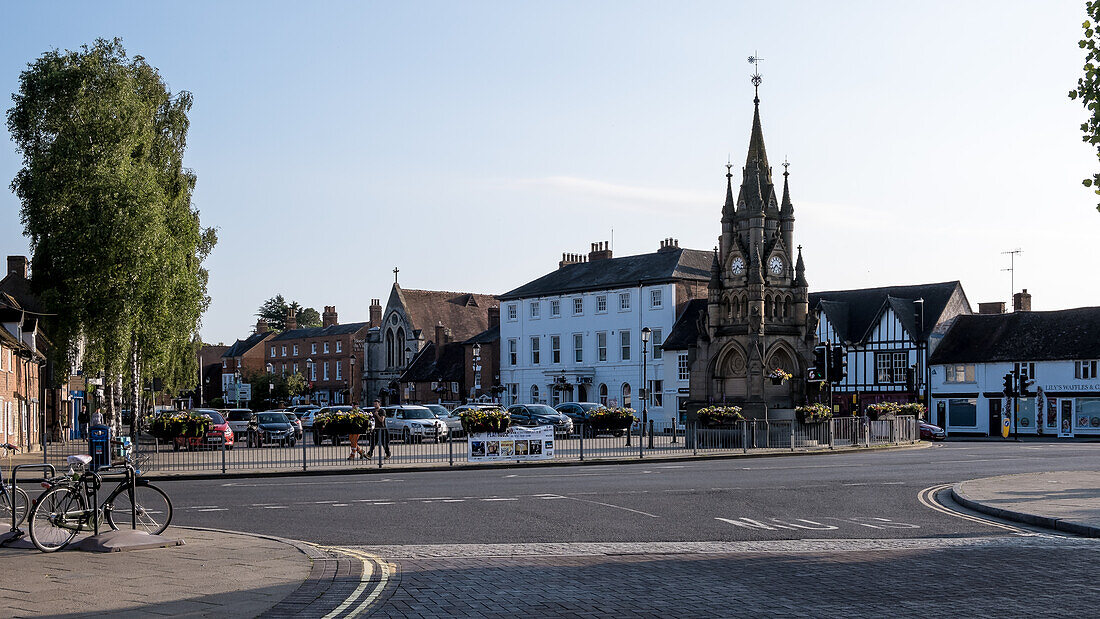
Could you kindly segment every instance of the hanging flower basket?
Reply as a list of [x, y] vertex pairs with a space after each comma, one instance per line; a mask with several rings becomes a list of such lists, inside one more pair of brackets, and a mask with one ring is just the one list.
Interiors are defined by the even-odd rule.
[[709, 428], [731, 426], [744, 420], [741, 407], [733, 406], [711, 406], [698, 410], [697, 417], [701, 426]]
[[628, 408], [612, 408], [603, 407], [590, 411], [586, 416], [586, 421], [594, 431], [599, 432], [618, 431], [622, 431], [631, 427], [636, 420], [634, 409]]
[[197, 438], [204, 437], [212, 424], [212, 419], [203, 415], [187, 411], [178, 411], [163, 414], [153, 419], [149, 426], [149, 433], [157, 439], [165, 441], [171, 441], [178, 437], [191, 438]]
[[509, 414], [504, 409], [469, 409], [460, 413], [463, 431], [468, 434], [477, 433], [503, 433], [509, 428], [511, 421]]
[[795, 407], [795, 412], [799, 422], [805, 425], [809, 424], [826, 422], [833, 417], [833, 413], [831, 409], [828, 405], [821, 403], [816, 403], [811, 405]]
[[355, 408], [349, 411], [339, 411], [317, 415], [314, 421], [314, 426], [319, 433], [327, 435], [363, 434], [369, 432], [373, 424], [372, 415]]

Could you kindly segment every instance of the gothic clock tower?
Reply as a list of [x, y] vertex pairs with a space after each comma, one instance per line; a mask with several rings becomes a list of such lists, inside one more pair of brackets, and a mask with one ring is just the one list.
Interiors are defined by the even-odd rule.
[[[732, 164], [727, 165], [727, 189], [721, 217], [722, 231], [714, 256], [705, 315], [691, 359], [690, 399], [696, 407], [722, 402], [741, 406], [746, 417], [779, 419], [793, 416], [792, 408], [805, 402], [806, 370], [812, 364], [814, 332], [808, 325], [808, 287], [800, 246], [794, 246], [794, 209], [789, 193], [787, 163], [784, 163], [782, 197], [778, 200], [771, 167], [767, 157], [760, 119], [760, 100], [757, 92], [748, 151], [738, 192], [734, 194]], [[778, 368], [792, 375], [791, 379], [780, 382], [769, 377]], [[754, 85], [759, 85], [759, 75], [754, 75]]]

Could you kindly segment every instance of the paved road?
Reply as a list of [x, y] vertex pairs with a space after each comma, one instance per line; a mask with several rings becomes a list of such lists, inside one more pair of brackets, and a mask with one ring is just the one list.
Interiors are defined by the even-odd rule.
[[164, 482], [177, 505], [178, 523], [267, 533], [349, 548], [388, 560], [395, 575], [372, 609], [377, 616], [513, 616], [520, 613], [554, 616], [897, 616], [940, 614], [975, 616], [1092, 614], [1100, 599], [1094, 580], [1100, 544], [952, 514], [931, 502], [929, 490], [962, 480], [1016, 472], [1098, 469], [1100, 445], [949, 443], [922, 449], [871, 453], [670, 463], [651, 462], [585, 467], [550, 467], [258, 479]]

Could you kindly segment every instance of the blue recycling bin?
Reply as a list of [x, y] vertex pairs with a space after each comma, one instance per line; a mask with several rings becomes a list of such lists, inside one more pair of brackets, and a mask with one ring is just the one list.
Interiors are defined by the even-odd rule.
[[89, 426], [89, 454], [92, 458], [91, 467], [93, 471], [98, 471], [100, 468], [111, 467], [110, 438], [110, 426], [99, 424]]

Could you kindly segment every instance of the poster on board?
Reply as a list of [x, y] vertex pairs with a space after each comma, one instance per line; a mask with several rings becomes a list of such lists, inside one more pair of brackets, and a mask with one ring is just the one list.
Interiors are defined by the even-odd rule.
[[528, 427], [512, 427], [502, 433], [475, 433], [468, 436], [468, 461], [473, 462], [514, 461], [544, 460], [554, 458], [554, 434], [552, 426]]

